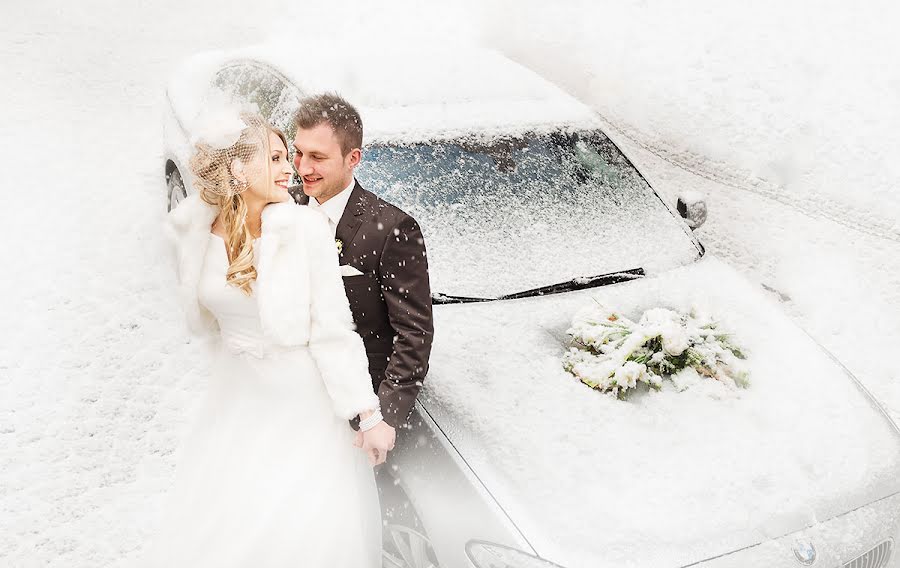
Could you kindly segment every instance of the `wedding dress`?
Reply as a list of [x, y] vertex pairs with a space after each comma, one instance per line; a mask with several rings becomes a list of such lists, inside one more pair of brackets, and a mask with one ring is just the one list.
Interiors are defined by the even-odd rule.
[[373, 472], [364, 453], [352, 445], [354, 434], [346, 420], [336, 415], [323, 379], [308, 346], [278, 346], [264, 337], [255, 295], [247, 296], [224, 280], [228, 262], [223, 239], [210, 233], [198, 288], [199, 301], [215, 318], [221, 331], [221, 347], [211, 379], [208, 397], [188, 441], [183, 446], [166, 518], [146, 565], [161, 568], [374, 568], [380, 565], [381, 519]]

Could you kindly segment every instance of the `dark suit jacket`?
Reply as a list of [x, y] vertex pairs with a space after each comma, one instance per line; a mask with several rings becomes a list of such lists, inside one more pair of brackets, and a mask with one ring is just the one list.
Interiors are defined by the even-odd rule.
[[[343, 280], [357, 332], [362, 338], [367, 352], [373, 385], [379, 397], [385, 421], [396, 429], [405, 424], [427, 372], [433, 336], [432, 306], [425, 244], [422, 234], [415, 220], [398, 208], [382, 200], [356, 183], [336, 230], [336, 238], [342, 242], [339, 264], [347, 264], [361, 271], [363, 275], [345, 276]], [[307, 206], [309, 199], [298, 185], [290, 190], [297, 203]]]

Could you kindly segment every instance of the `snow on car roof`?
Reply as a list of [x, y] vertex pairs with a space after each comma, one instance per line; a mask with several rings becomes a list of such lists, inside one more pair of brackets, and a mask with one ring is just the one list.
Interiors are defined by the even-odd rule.
[[199, 112], [203, 95], [215, 73], [222, 65], [232, 61], [251, 60], [266, 64], [285, 76], [306, 94], [335, 90], [358, 108], [364, 120], [366, 143], [385, 141], [414, 141], [433, 138], [447, 138], [475, 132], [488, 135], [494, 132], [510, 134], [573, 125], [593, 126], [599, 124], [590, 109], [535, 73], [492, 50], [476, 47], [430, 47], [380, 46], [363, 54], [344, 52], [291, 42], [265, 44], [232, 51], [202, 53], [189, 59], [175, 72], [168, 93], [187, 120]]

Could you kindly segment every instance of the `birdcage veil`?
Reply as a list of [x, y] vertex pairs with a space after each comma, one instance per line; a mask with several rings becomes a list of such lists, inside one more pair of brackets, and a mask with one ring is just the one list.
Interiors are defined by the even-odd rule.
[[190, 162], [194, 188], [204, 201], [219, 208], [229, 262], [225, 280], [249, 296], [252, 292], [252, 284], [256, 277], [256, 270], [253, 264], [253, 236], [247, 223], [247, 204], [240, 196], [254, 181], [264, 183], [267, 189], [272, 185], [271, 172], [266, 158], [270, 153], [270, 132], [280, 133], [250, 106], [236, 104], [231, 100], [219, 98], [207, 98], [192, 125], [194, 134], [192, 138], [193, 152]]
[[235, 126], [234, 137], [216, 139], [202, 138], [195, 141], [190, 166], [193, 174], [195, 190], [202, 195], [228, 198], [244, 192], [249, 186], [249, 181], [258, 175], [261, 161], [258, 156], [265, 156], [268, 152], [268, 130], [264, 121], [257, 115], [243, 113], [233, 121]]
[[249, 180], [268, 172], [267, 167], [263, 172], [265, 160], [259, 158], [269, 154], [269, 132], [276, 130], [258, 111], [254, 105], [241, 104], [213, 90], [204, 100], [199, 113], [193, 122], [194, 134], [192, 138], [193, 152], [190, 163], [194, 181], [194, 189], [208, 200], [218, 197], [226, 199], [243, 192], [249, 187]]

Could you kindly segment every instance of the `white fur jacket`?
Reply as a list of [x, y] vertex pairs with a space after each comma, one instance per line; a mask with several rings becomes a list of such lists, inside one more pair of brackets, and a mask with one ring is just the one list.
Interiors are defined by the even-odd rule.
[[[308, 345], [334, 404], [336, 414], [348, 420], [365, 410], [378, 408], [379, 402], [373, 390], [366, 353], [361, 339], [353, 329], [353, 322], [338, 265], [338, 254], [325, 215], [290, 201], [266, 206], [262, 214], [262, 232], [256, 250], [257, 279], [254, 287], [263, 333], [273, 344], [290, 347]], [[201, 336], [218, 336], [218, 325], [213, 315], [198, 301], [198, 287], [210, 237], [211, 226], [218, 214], [218, 208], [207, 204], [194, 194], [181, 203], [167, 218], [167, 229], [174, 244], [180, 297], [191, 332]]]

